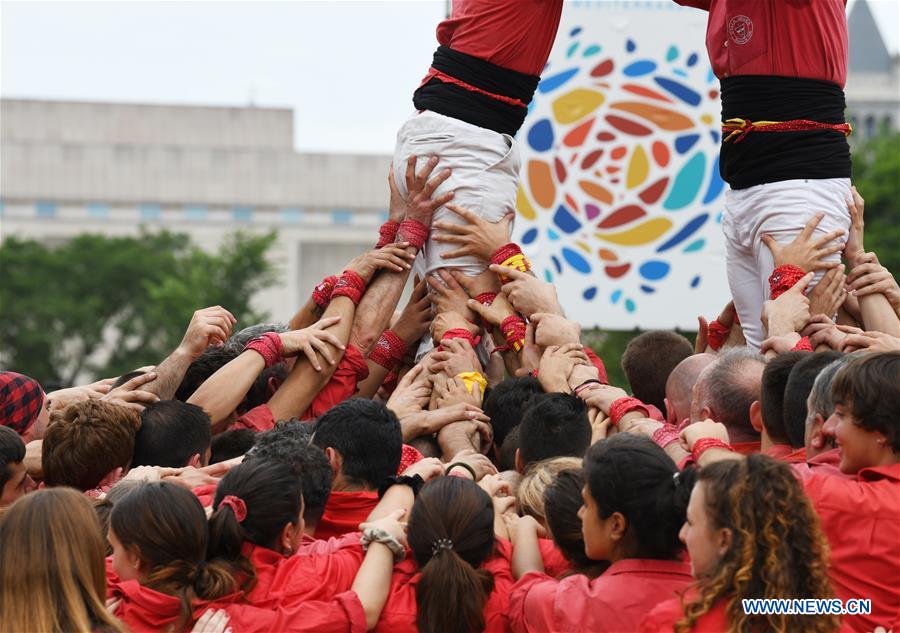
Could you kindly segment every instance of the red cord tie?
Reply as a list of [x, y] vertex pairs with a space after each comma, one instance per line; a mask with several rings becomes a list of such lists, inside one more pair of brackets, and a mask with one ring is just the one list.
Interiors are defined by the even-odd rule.
[[651, 439], [661, 448], [665, 448], [669, 445], [679, 440], [680, 434], [676, 426], [669, 424], [665, 424], [652, 433]]
[[[479, 293], [475, 298], [475, 300], [485, 306], [491, 306], [498, 293], [490, 292]], [[489, 332], [492, 326], [485, 318], [479, 318], [476, 324], [483, 328]]]
[[797, 119], [780, 122], [776, 121], [758, 121], [754, 122], [743, 118], [733, 118], [727, 120], [722, 126], [723, 142], [727, 142], [733, 139], [735, 143], [739, 143], [751, 132], [790, 132], [820, 130], [830, 130], [841, 133], [846, 137], [852, 133], [852, 126], [848, 123], [831, 124], [805, 119]]
[[376, 249], [380, 249], [388, 244], [393, 243], [400, 227], [400, 223], [392, 220], [389, 220], [383, 223], [379, 229], [379, 233], [380, 237], [375, 247]]
[[[522, 272], [529, 272], [531, 269], [531, 263], [523, 253], [518, 245], [514, 243], [509, 243], [497, 249], [491, 258], [491, 263], [508, 268], [513, 268]], [[500, 273], [501, 282], [504, 284], [510, 282], [511, 278]]]
[[713, 448], [718, 448], [734, 452], [734, 448], [727, 443], [715, 438], [701, 438], [695, 442], [692, 451], [692, 458], [695, 464], [699, 464], [699, 457], [707, 450]]
[[330, 275], [322, 280], [319, 284], [315, 286], [312, 294], [312, 298], [319, 307], [324, 310], [330, 302], [333, 290], [338, 281], [338, 276]]
[[[480, 336], [474, 336], [468, 329], [462, 328], [451, 328], [444, 332], [442, 336], [441, 341], [458, 338], [466, 340], [470, 345], [474, 349], [480, 340]], [[442, 351], [442, 346], [439, 346], [439, 351]]]
[[430, 232], [430, 228], [417, 220], [405, 219], [399, 225], [397, 233], [397, 239], [401, 242], [407, 242], [416, 249], [421, 249], [427, 240]]
[[707, 342], [709, 347], [715, 351], [718, 351], [722, 346], [729, 335], [730, 331], [730, 328], [723, 325], [716, 319], [709, 323], [708, 336]]
[[505, 318], [501, 324], [501, 331], [506, 340], [509, 347], [517, 353], [523, 348], [525, 343], [526, 323], [524, 318], [520, 316], [515, 315]]
[[257, 352], [263, 357], [266, 367], [270, 367], [282, 361], [283, 347], [280, 336], [274, 332], [266, 332], [260, 336], [249, 341], [245, 346], [243, 351], [252, 350]]
[[336, 284], [332, 293], [332, 298], [342, 296], [350, 298], [356, 306], [358, 305], [366, 289], [366, 284], [356, 272], [351, 270], [345, 270]]
[[385, 330], [380, 337], [373, 350], [369, 354], [368, 359], [386, 369], [390, 372], [403, 358], [406, 352], [407, 345], [396, 333], [391, 330]]
[[797, 343], [790, 351], [799, 351], [812, 352], [813, 350], [809, 337], [802, 337]]
[[649, 417], [650, 412], [646, 405], [637, 398], [631, 397], [622, 397], [613, 402], [609, 410], [609, 415], [612, 425], [618, 428], [619, 422], [626, 414], [639, 409], [643, 409], [645, 417]]
[[779, 296], [792, 287], [801, 279], [805, 276], [805, 272], [797, 266], [787, 264], [777, 267], [769, 278], [770, 290], [770, 298], [774, 300]]

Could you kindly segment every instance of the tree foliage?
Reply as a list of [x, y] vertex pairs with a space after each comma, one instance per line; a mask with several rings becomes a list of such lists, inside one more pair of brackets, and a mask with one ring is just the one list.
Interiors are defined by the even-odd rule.
[[881, 264], [887, 267], [895, 276], [900, 275], [900, 132], [889, 133], [885, 128], [880, 133], [866, 143], [853, 147], [853, 183], [865, 201], [865, 245], [867, 250], [876, 252]]

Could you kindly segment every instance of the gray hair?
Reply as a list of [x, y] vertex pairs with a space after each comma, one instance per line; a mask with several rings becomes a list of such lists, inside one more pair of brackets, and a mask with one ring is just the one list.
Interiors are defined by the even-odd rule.
[[838, 370], [846, 364], [850, 359], [849, 355], [835, 360], [825, 367], [820, 372], [816, 377], [810, 392], [808, 403], [809, 407], [808, 414], [818, 414], [827, 419], [834, 412], [834, 405], [832, 395], [832, 384]]
[[721, 354], [719, 359], [709, 367], [703, 375], [703, 392], [706, 405], [713, 411], [717, 421], [725, 425], [736, 441], [744, 441], [758, 435], [751, 424], [749, 411], [752, 403], [760, 398], [762, 373], [765, 367], [765, 357], [746, 347], [729, 349]]
[[271, 332], [282, 333], [288, 331], [288, 327], [285, 323], [276, 322], [272, 323], [262, 323], [249, 326], [233, 334], [226, 342], [224, 346], [225, 351], [236, 355], [241, 353], [248, 342], [253, 339], [258, 337], [267, 332]]

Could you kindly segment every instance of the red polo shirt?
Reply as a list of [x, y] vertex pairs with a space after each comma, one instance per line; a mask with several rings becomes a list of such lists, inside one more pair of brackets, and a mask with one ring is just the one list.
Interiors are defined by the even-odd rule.
[[356, 391], [358, 383], [368, 377], [368, 364], [357, 347], [348, 343], [344, 355], [330, 380], [316, 396], [309, 408], [301, 418], [308, 419], [316, 418], [322, 415], [332, 407], [352, 397]]
[[843, 87], [846, 81], [848, 57], [848, 31], [845, 10], [846, 0], [811, 0], [795, 2], [780, 0], [674, 0], [679, 4], [709, 11], [706, 39], [707, 50], [713, 70], [718, 78], [741, 75], [766, 75], [825, 80]]
[[365, 522], [372, 511], [379, 502], [378, 493], [374, 491], [340, 492], [331, 491], [323, 515], [316, 529], [315, 534], [316, 539], [328, 539], [332, 537], [339, 537], [349, 533], [358, 532], [360, 523]]
[[660, 602], [675, 597], [693, 581], [689, 565], [683, 562], [639, 559], [625, 559], [612, 564], [606, 572], [593, 580], [581, 575], [574, 575], [558, 580], [540, 572], [530, 572], [520, 578], [510, 594], [509, 614], [511, 630], [517, 633], [534, 633], [546, 631], [587, 632], [593, 633], [634, 631], [643, 618]]
[[[680, 599], [676, 598], [662, 603], [655, 607], [643, 621], [638, 629], [639, 633], [673, 633], [675, 623], [682, 619], [684, 614]], [[691, 629], [692, 633], [719, 633], [729, 630], [726, 608], [726, 601], [720, 600], [715, 603], [712, 609], [699, 618]]]
[[805, 447], [800, 449], [795, 450], [789, 445], [776, 444], [763, 451], [764, 454], [774, 459], [788, 463], [806, 463], [806, 456]]

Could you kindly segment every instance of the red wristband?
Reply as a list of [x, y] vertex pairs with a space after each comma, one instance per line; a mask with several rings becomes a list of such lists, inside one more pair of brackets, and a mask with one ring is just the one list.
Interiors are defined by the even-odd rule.
[[397, 239], [401, 242], [407, 242], [417, 249], [421, 249], [427, 240], [429, 235], [429, 227], [418, 221], [410, 219], [405, 219], [399, 225], [397, 233]]
[[497, 293], [491, 292], [485, 292], [477, 295], [474, 299], [483, 305], [488, 306], [492, 305], [493, 302], [497, 296]]
[[809, 337], [802, 337], [797, 343], [790, 351], [799, 351], [812, 352], [813, 350]]
[[312, 294], [312, 298], [319, 307], [324, 310], [328, 305], [331, 299], [332, 293], [335, 286], [338, 281], [338, 276], [330, 275], [324, 279], [317, 285], [315, 286]]
[[707, 342], [709, 347], [715, 351], [717, 351], [722, 347], [730, 332], [730, 328], [723, 326], [717, 319], [709, 323], [708, 336]]
[[498, 265], [502, 265], [504, 261], [515, 255], [519, 255], [522, 254], [521, 248], [515, 243], [508, 243], [495, 251], [491, 258], [491, 263]]
[[468, 341], [473, 350], [481, 338], [478, 336], [473, 336], [469, 330], [464, 328], [451, 328], [444, 332], [442, 336], [441, 341], [458, 338]]
[[525, 341], [526, 325], [524, 317], [513, 315], [504, 319], [500, 327], [502, 333], [506, 340], [509, 347], [516, 352], [519, 352], [524, 346]]
[[[531, 270], [531, 265], [529, 260], [523, 253], [518, 245], [514, 243], [510, 243], [498, 249], [492, 256], [491, 262], [497, 265], [515, 269], [523, 272], [527, 272]], [[510, 282], [511, 278], [501, 273], [499, 276], [502, 284]]]
[[263, 357], [266, 367], [270, 367], [282, 361], [283, 347], [279, 334], [272, 332], [266, 332], [260, 336], [249, 341], [244, 347], [244, 351], [251, 350], [255, 351]]
[[350, 298], [356, 306], [358, 305], [366, 289], [366, 284], [356, 272], [351, 270], [345, 270], [336, 284], [332, 293], [332, 298], [343, 296]]
[[799, 267], [787, 264], [777, 267], [769, 278], [770, 290], [770, 298], [775, 299], [793, 286], [806, 275]]
[[401, 361], [406, 352], [407, 345], [396, 333], [391, 330], [386, 330], [382, 334], [374, 348], [369, 354], [368, 359], [390, 371]]
[[680, 434], [678, 428], [671, 424], [665, 424], [652, 433], [651, 439], [663, 449], [674, 442], [678, 441]]
[[699, 465], [699, 459], [703, 452], [711, 448], [718, 448], [734, 452], [734, 449], [727, 443], [715, 438], [701, 438], [695, 442], [691, 453], [693, 462]]
[[613, 402], [609, 410], [609, 415], [612, 425], [617, 427], [622, 417], [628, 413], [638, 409], [644, 409], [645, 416], [649, 416], [649, 410], [643, 402], [636, 398], [632, 397], [622, 397]]
[[379, 239], [375, 247], [377, 249], [381, 248], [391, 243], [395, 240], [400, 224], [395, 221], [389, 220], [383, 223], [379, 229]]

